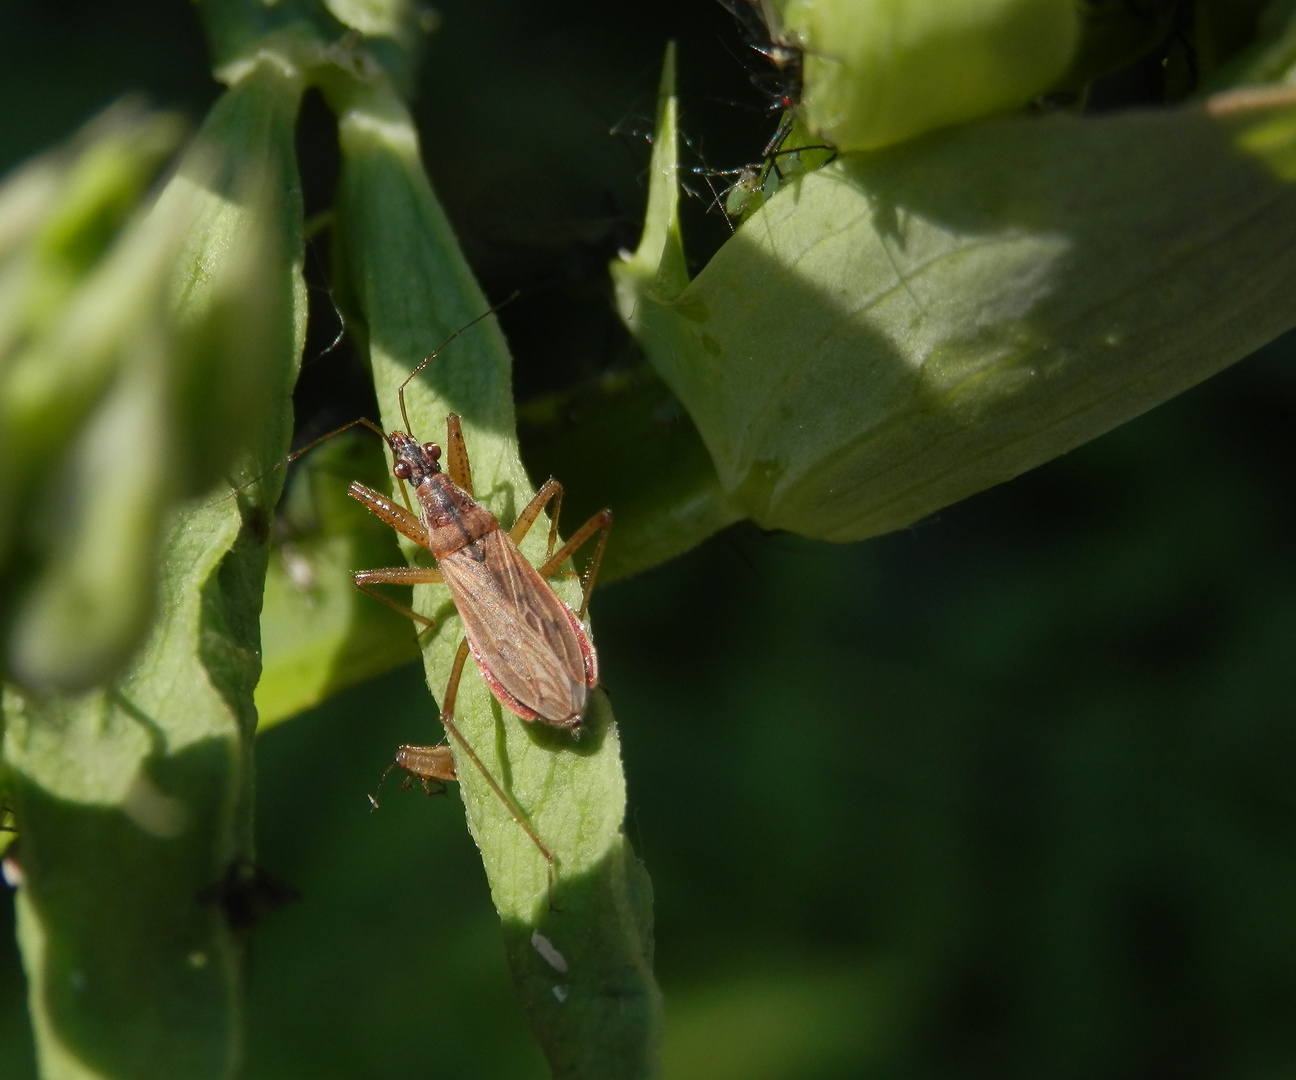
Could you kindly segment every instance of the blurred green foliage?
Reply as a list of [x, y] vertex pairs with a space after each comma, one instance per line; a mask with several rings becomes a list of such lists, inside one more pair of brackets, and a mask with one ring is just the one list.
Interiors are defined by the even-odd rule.
[[[23, 599], [8, 655], [18, 686], [4, 686], [4, 793], [22, 832], [19, 848], [6, 852], [7, 876], [22, 884], [15, 905], [41, 1071], [50, 1080], [98, 1077], [230, 1077], [242, 1056], [245, 905], [254, 906], [253, 773], [256, 714], [251, 694], [260, 670], [258, 617], [281, 470], [292, 432], [291, 393], [305, 336], [306, 300], [301, 270], [302, 210], [292, 142], [302, 80], [274, 64], [257, 64], [215, 106], [153, 200], [126, 225], [47, 333], [15, 334], [20, 346], [4, 358], [6, 460], [36, 473], [7, 508], [26, 547], [36, 547], [30, 521], [59, 523], [44, 534], [54, 555]], [[157, 606], [155, 619], [135, 618], [142, 644], [121, 643], [120, 613]], [[94, 125], [110, 132], [83, 155], [92, 159], [110, 145], [118, 120]], [[233, 493], [224, 477], [233, 472], [246, 481]]]
[[[1296, 741], [1292, 726], [1296, 513], [1290, 479], [1296, 396], [1290, 339], [1093, 444], [913, 528], [863, 545], [835, 547], [742, 528], [595, 597], [603, 677], [620, 714], [630, 789], [629, 834], [654, 871], [660, 971], [667, 996], [668, 1077], [1262, 1077], [1295, 1069]], [[303, 902], [267, 920], [254, 939], [249, 1077], [542, 1076], [544, 1067], [513, 998], [479, 863], [452, 801], [390, 791], [377, 815], [366, 804], [394, 744], [434, 733], [420, 674], [408, 668], [350, 691], [266, 737], [259, 747], [259, 859], [303, 890]], [[631, 356], [612, 319], [601, 266], [637, 213], [647, 147], [606, 137], [607, 123], [650, 108], [664, 38], [680, 37], [684, 126], [710, 162], [743, 162], [759, 150], [768, 121], [708, 99], [750, 97], [743, 70], [715, 40], [733, 32], [711, 5], [569, 6], [557, 12], [517, 3], [447, 5], [420, 84], [424, 143], [438, 189], [491, 296], [522, 283], [542, 287], [504, 314], [523, 398], [554, 390]], [[0, 80], [8, 123], [0, 126], [0, 168], [52, 142], [123, 91], [144, 87], [197, 117], [213, 93], [192, 13], [172, 3], [47, 5], [9, 0], [0, 10]], [[0, 1075], [34, 1076], [16, 953], [0, 950]], [[301, 153], [326, 158], [328, 141], [307, 120]], [[326, 394], [308, 384], [298, 396], [327, 416]], [[346, 372], [330, 353], [315, 368]], [[447, 131], [444, 102], [460, 114]]]

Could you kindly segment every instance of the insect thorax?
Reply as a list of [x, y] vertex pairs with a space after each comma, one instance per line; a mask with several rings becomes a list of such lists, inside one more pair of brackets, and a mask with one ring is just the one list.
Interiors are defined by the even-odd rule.
[[415, 488], [415, 493], [420, 505], [422, 520], [428, 534], [428, 545], [437, 559], [441, 559], [458, 551], [489, 533], [499, 528], [498, 521], [491, 512], [477, 503], [442, 472], [430, 476]]

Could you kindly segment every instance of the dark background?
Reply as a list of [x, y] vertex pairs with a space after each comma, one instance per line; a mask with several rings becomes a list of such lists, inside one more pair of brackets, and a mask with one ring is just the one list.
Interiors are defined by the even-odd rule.
[[[736, 527], [673, 563], [599, 591], [594, 604], [601, 665], [621, 723], [631, 799], [627, 827], [655, 880], [659, 974], [667, 997], [667, 1075], [674, 1080], [814, 1080], [832, 1078], [1254, 1078], [1296, 1074], [1296, 569], [1293, 565], [1296, 387], [1290, 335], [1194, 391], [1068, 456], [894, 536], [841, 548]], [[268, 733], [260, 747], [260, 859], [305, 895], [259, 927], [253, 945], [249, 1078], [540, 1077], [545, 1072], [511, 992], [494, 911], [457, 801], [391, 791], [376, 815], [365, 800], [396, 742], [429, 737], [433, 710], [416, 668], [404, 668]], [[741, 41], [723, 9], [705, 0], [656, 4], [446, 0], [426, 61], [417, 105], [429, 169], [490, 296], [526, 291], [504, 314], [522, 400], [634, 359], [609, 305], [604, 263], [636, 236], [655, 84], [666, 38], [679, 39], [683, 122], [700, 161], [724, 169], [756, 158], [772, 123], [748, 78]], [[125, 91], [141, 91], [198, 119], [215, 94], [194, 13], [180, 0], [0, 0], [0, 170], [54, 142]], [[0, 940], [0, 1077], [34, 1076], [18, 957], [7, 932]], [[335, 154], [326, 112], [316, 102], [303, 119], [300, 151], [312, 210], [325, 207]], [[351, 378], [348, 356], [311, 347], [302, 423], [324, 423], [331, 388]], [[700, 183], [687, 233], [699, 264], [727, 233]], [[1143, 76], [1110, 84], [1103, 102], [1118, 105], [1149, 93]], [[326, 295], [314, 341], [330, 339]]]

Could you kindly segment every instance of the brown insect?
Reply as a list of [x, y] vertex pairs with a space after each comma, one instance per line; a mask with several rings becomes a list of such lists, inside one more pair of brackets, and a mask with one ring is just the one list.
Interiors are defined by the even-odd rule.
[[[392, 761], [383, 773], [378, 786], [379, 792], [392, 770], [399, 768], [408, 773], [403, 787], [410, 787], [416, 779], [420, 781], [425, 792], [430, 795], [443, 793], [446, 783], [458, 780], [453, 760], [451, 748], [443, 743], [432, 747], [408, 745], [399, 745]], [[367, 796], [374, 810], [379, 808], [377, 794]]]
[[[393, 473], [404, 489], [411, 484], [419, 512], [355, 481], [347, 492], [394, 529], [432, 553], [437, 567], [399, 567], [358, 571], [352, 576], [358, 588], [430, 628], [433, 621], [375, 591], [373, 585], [446, 584], [463, 623], [465, 635], [456, 653], [441, 705], [441, 723], [475, 765], [553, 870], [553, 856], [512, 799], [503, 791], [454, 723], [455, 700], [467, 656], [471, 653], [492, 693], [505, 708], [526, 721], [538, 721], [568, 730], [578, 729], [597, 678], [597, 655], [582, 624], [612, 522], [608, 509], [594, 515], [555, 552], [563, 486], [552, 478], [543, 485], [507, 532], [491, 512], [474, 500], [469, 458], [458, 415], [447, 416], [446, 469], [441, 469], [441, 448], [433, 443], [420, 444], [404, 430], [382, 435], [394, 455]], [[546, 583], [571, 555], [597, 533], [600, 538], [584, 580], [581, 608], [574, 613]], [[394, 763], [424, 781], [455, 779], [447, 747], [401, 746]], [[546, 560], [534, 568], [516, 547], [551, 500], [554, 504]], [[409, 427], [403, 389], [464, 327], [416, 368], [397, 391], [403, 421]]]

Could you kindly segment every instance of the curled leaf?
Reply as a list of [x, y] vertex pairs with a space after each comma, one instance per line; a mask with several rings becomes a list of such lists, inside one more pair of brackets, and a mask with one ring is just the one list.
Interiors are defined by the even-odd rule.
[[937, 133], [875, 154], [845, 155], [827, 167], [793, 181], [751, 218], [687, 288], [673, 293], [651, 269], [662, 257], [661, 228], [646, 228], [644, 249], [615, 269], [622, 314], [701, 432], [727, 499], [761, 525], [843, 542], [897, 529], [1079, 445], [1218, 371], [1296, 323], [1296, 300], [1288, 286], [1296, 270], [1292, 105], [1283, 94], [1200, 107], [1092, 118], [1013, 118]]

